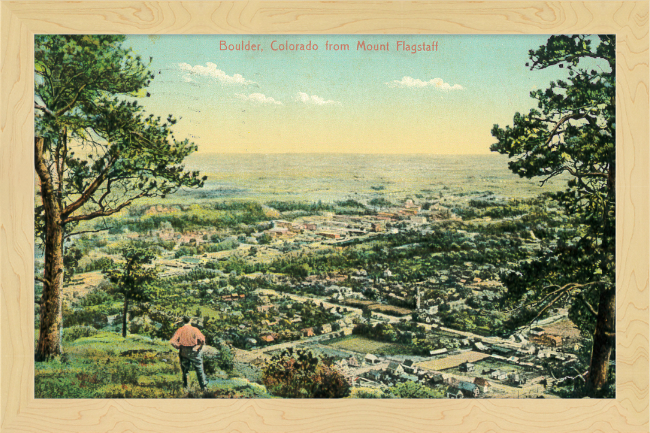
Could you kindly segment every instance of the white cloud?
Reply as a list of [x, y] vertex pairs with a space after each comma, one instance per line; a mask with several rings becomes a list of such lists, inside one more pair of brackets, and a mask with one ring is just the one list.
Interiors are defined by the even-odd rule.
[[235, 94], [235, 96], [243, 100], [257, 103], [262, 104], [271, 104], [282, 105], [282, 102], [278, 101], [271, 97], [268, 97], [263, 94], [259, 93], [253, 93], [248, 96], [244, 94]]
[[246, 85], [253, 84], [253, 81], [247, 80], [240, 74], [235, 74], [231, 76], [227, 75], [224, 71], [218, 69], [216, 64], [207, 61], [206, 66], [199, 65], [193, 66], [186, 63], [181, 63], [178, 65], [181, 70], [187, 73], [183, 78], [184, 80], [188, 82], [192, 80], [191, 75], [198, 75], [214, 78], [223, 84], [231, 84]]
[[336, 101], [330, 100], [326, 100], [323, 98], [315, 95], [311, 95], [311, 96], [306, 93], [302, 92], [298, 92], [295, 98], [296, 101], [301, 102], [306, 104], [317, 105], [333, 105], [331, 104], [341, 105], [341, 103]]
[[465, 90], [462, 86], [458, 84], [450, 85], [449, 83], [445, 83], [441, 78], [435, 78], [428, 81], [425, 81], [407, 76], [406, 76], [399, 80], [394, 80], [390, 82], [386, 83], [389, 87], [412, 88], [417, 88], [432, 87], [438, 90], [444, 91], [459, 90]]

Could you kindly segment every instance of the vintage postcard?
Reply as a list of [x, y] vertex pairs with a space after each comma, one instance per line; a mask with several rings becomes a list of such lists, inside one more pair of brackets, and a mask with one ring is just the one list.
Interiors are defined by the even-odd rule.
[[615, 218], [616, 212], [616, 37], [612, 35], [39, 35], [34, 35], [35, 167], [35, 398], [208, 398], [497, 399], [616, 398], [616, 354]]

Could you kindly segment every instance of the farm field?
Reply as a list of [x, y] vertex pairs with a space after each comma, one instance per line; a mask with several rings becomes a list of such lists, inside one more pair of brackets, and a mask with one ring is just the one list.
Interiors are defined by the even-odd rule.
[[381, 355], [405, 354], [403, 346], [399, 344], [375, 341], [362, 337], [352, 336], [330, 342], [324, 343], [338, 349], [347, 350], [365, 354], [369, 353]]
[[490, 357], [490, 355], [483, 353], [471, 351], [453, 355], [444, 358], [426, 361], [417, 363], [418, 367], [431, 370], [439, 371], [454, 368], [466, 362], [470, 362], [473, 363], [486, 358]]

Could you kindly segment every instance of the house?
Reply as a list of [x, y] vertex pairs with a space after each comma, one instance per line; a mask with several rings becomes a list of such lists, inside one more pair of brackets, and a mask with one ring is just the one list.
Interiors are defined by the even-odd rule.
[[356, 386], [368, 387], [372, 387], [377, 388], [382, 386], [379, 382], [375, 381], [362, 377], [358, 377], [355, 382], [356, 382]]
[[353, 367], [359, 367], [359, 363], [356, 357], [355, 356], [351, 356], [347, 361], [348, 366]]
[[370, 354], [366, 354], [364, 361], [368, 364], [376, 364], [380, 362], [380, 360], [374, 355]]
[[403, 364], [403, 368], [405, 372], [405, 373], [412, 374], [417, 374], [419, 368], [415, 365], [413, 360], [407, 359]]
[[457, 384], [458, 389], [462, 392], [465, 397], [475, 398], [479, 396], [480, 390], [479, 392], [479, 387], [473, 383], [471, 383], [462, 381]]
[[516, 350], [496, 345], [491, 348], [492, 355], [493, 354], [494, 354], [508, 358], [507, 357], [511, 356], [516, 352], [514, 351]]
[[305, 328], [301, 329], [301, 332], [304, 337], [310, 337], [315, 336], [315, 334], [313, 328]]
[[332, 332], [332, 328], [331, 324], [323, 324], [320, 329], [320, 333], [322, 334]]
[[444, 381], [444, 377], [442, 373], [435, 372], [433, 373], [429, 373], [424, 377], [427, 377], [429, 383], [434, 385], [443, 383]]
[[535, 327], [530, 330], [530, 335], [535, 336], [540, 336], [544, 334], [545, 333], [543, 328], [537, 327]]
[[488, 350], [488, 348], [480, 342], [474, 342], [474, 348], [475, 346], [476, 350], [481, 351], [483, 352]]
[[386, 372], [393, 375], [399, 375], [404, 373], [404, 369], [403, 369], [402, 365], [396, 362], [390, 362], [387, 368], [386, 367]]
[[457, 399], [464, 398], [464, 396], [461, 390], [460, 390], [454, 386], [448, 386], [446, 390], [446, 397], [452, 399]]
[[283, 236], [288, 234], [290, 229], [282, 227], [276, 227], [278, 228], [273, 228], [265, 231], [265, 233], [269, 234], [270, 236], [277, 237]]
[[483, 393], [489, 392], [488, 391], [491, 386], [490, 382], [483, 378], [478, 377], [474, 379], [474, 384], [479, 387], [480, 392]]
[[260, 312], [265, 312], [270, 310], [273, 306], [272, 304], [268, 304], [266, 305], [260, 305], [256, 307], [257, 311]]
[[259, 336], [259, 339], [264, 342], [269, 343], [275, 341], [274, 336], [270, 334], [268, 335]]
[[448, 352], [448, 349], [446, 348], [440, 348], [442, 349], [431, 350], [429, 353], [430, 356], [442, 355]]
[[471, 372], [475, 370], [475, 364], [467, 362], [466, 362], [462, 364], [461, 364], [459, 368], [460, 371], [467, 372]]
[[524, 384], [527, 382], [526, 378], [516, 373], [511, 373], [513, 374], [508, 375], [509, 382], [514, 385], [519, 385]]
[[505, 380], [507, 377], [507, 373], [503, 371], [499, 370], [494, 370], [490, 375], [491, 378], [497, 380]]
[[448, 398], [475, 398], [479, 396], [480, 392], [478, 386], [472, 383], [462, 381], [448, 387], [446, 393]]
[[319, 235], [317, 236], [322, 236], [331, 239], [338, 239], [342, 236], [339, 233], [327, 231], [321, 231], [315, 234]]

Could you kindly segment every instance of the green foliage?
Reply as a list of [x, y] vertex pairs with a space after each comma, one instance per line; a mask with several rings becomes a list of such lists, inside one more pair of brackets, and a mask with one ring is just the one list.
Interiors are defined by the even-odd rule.
[[175, 251], [174, 256], [176, 258], [178, 258], [186, 256], [192, 256], [197, 254], [197, 248], [194, 247], [182, 246]]
[[88, 326], [75, 326], [68, 328], [63, 329], [63, 341], [71, 341], [76, 340], [80, 338], [88, 337], [96, 335], [98, 332], [94, 327]]
[[108, 257], [101, 257], [101, 258], [94, 260], [89, 264], [83, 268], [83, 272], [103, 271], [115, 268], [116, 264], [115, 264], [114, 260]]
[[273, 239], [273, 237], [267, 233], [263, 233], [258, 240], [258, 243], [263, 245], [271, 243]]
[[412, 381], [407, 381], [390, 387], [383, 390], [375, 389], [360, 389], [353, 393], [352, 398], [374, 399], [387, 399], [396, 398], [419, 399], [444, 398], [444, 391], [441, 389], [434, 389]]
[[614, 35], [598, 35], [599, 44], [594, 50], [591, 37], [580, 35], [550, 36], [547, 44], [529, 52], [533, 70], [567, 65], [568, 79], [551, 82], [548, 89], [531, 91], [531, 96], [538, 101], [538, 109], [532, 109], [527, 115], [515, 114], [512, 127], [501, 128], [496, 124], [491, 132], [498, 141], [491, 149], [510, 156], [509, 169], [523, 177], [545, 177], [542, 183], [555, 176], [566, 174], [570, 177], [566, 190], [554, 195], [573, 219], [572, 236], [559, 239], [555, 248], [543, 252], [534, 260], [503, 276], [512, 297], [521, 309], [533, 306], [539, 309], [538, 317], [557, 304], [570, 305], [569, 316], [585, 334], [594, 334], [590, 367], [586, 388], [591, 396], [599, 395], [607, 386], [610, 356], [615, 345], [615, 271], [616, 127], [615, 80], [616, 58], [615, 53], [616, 39]]
[[361, 203], [355, 200], [351, 199], [348, 199], [344, 201], [337, 201], [336, 204], [341, 207], [357, 208], [364, 209], [365, 209], [365, 206]]
[[285, 212], [304, 211], [310, 213], [316, 213], [322, 211], [334, 211], [334, 206], [327, 204], [323, 203], [319, 201], [315, 203], [310, 203], [294, 201], [273, 201], [265, 203], [266, 205], [281, 212]]
[[[111, 214], [142, 197], [163, 196], [174, 191], [180, 186], [202, 186], [203, 182], [197, 172], [185, 172], [180, 164], [187, 155], [196, 150], [196, 146], [187, 140], [179, 141], [174, 138], [171, 128], [177, 121], [170, 116], [164, 121], [152, 115], [145, 116], [142, 107], [131, 97], [138, 96], [154, 77], [140, 57], [121, 45], [126, 37], [119, 35], [36, 35], [35, 40], [35, 101], [37, 110], [35, 119], [36, 135], [45, 139], [42, 157], [55, 162], [53, 166], [63, 174], [60, 180], [62, 194], [64, 225], [72, 225], [78, 222]], [[36, 208], [37, 227], [42, 233], [43, 223], [43, 207]]]
[[230, 346], [226, 345], [222, 345], [220, 349], [219, 353], [217, 357], [217, 361], [219, 368], [227, 372], [232, 372], [234, 365], [234, 354]]
[[64, 281], [69, 281], [74, 273], [78, 265], [79, 261], [83, 256], [83, 252], [75, 246], [71, 246], [73, 247], [68, 248], [63, 257], [63, 262], [65, 269], [64, 277]]
[[234, 354], [230, 346], [224, 343], [219, 349], [217, 356], [204, 356], [204, 370], [207, 375], [213, 375], [218, 369], [231, 374], [234, 368]]
[[597, 305], [600, 286], [614, 284], [615, 258], [614, 228], [615, 188], [615, 38], [611, 36], [599, 36], [600, 42], [594, 50], [591, 37], [576, 35], [572, 36], [552, 36], [544, 46], [530, 52], [531, 70], [544, 69], [556, 65], [567, 66], [569, 79], [552, 82], [548, 89], [531, 91], [531, 96], [538, 101], [538, 108], [525, 115], [515, 114], [513, 127], [500, 128], [496, 124], [492, 132], [498, 141], [491, 150], [510, 155], [512, 160], [509, 164], [512, 171], [528, 178], [540, 176], [546, 179], [565, 173], [570, 176], [566, 191], [556, 194], [556, 198], [573, 218], [573, 228], [569, 227], [571, 235], [559, 240], [552, 251], [540, 254], [534, 261], [522, 264], [512, 272], [505, 273], [502, 277], [514, 299], [540, 302], [540, 308], [545, 308], [555, 297], [540, 301], [546, 294], [568, 284], [577, 283], [583, 285], [567, 291], [555, 301], [571, 301], [571, 317], [586, 334], [594, 333], [596, 317], [587, 311], [584, 300]]
[[346, 379], [338, 372], [331, 367], [327, 360], [315, 355], [310, 351], [300, 349], [296, 350], [289, 348], [274, 356], [264, 368], [262, 379], [268, 390], [274, 395], [290, 398], [339, 398], [347, 396], [350, 392], [350, 386]]
[[95, 305], [93, 306], [89, 306], [77, 309], [63, 308], [63, 326], [66, 328], [76, 326], [90, 326], [97, 329], [105, 327], [108, 323], [107, 316], [111, 311], [106, 309], [104, 305]]
[[138, 301], [145, 301], [151, 298], [153, 290], [152, 284], [157, 278], [157, 270], [152, 267], [145, 268], [145, 265], [150, 265], [156, 256], [152, 251], [145, 249], [131, 247], [127, 247], [122, 250], [122, 255], [126, 261], [124, 268], [114, 269], [106, 271], [109, 281], [115, 285], [115, 291], [123, 296], [124, 300], [124, 304], [122, 334], [126, 337], [126, 323], [129, 301], [133, 300]]
[[369, 201], [369, 205], [379, 207], [386, 207], [393, 206], [393, 203], [386, 199], [382, 197], [378, 197], [380, 198], [374, 198]]
[[155, 259], [156, 255], [149, 250], [137, 248], [127, 247], [122, 250], [122, 255], [126, 262], [123, 268], [106, 271], [109, 281], [114, 284], [116, 293], [120, 293], [126, 298], [133, 300], [145, 300], [148, 298], [150, 285], [157, 277], [157, 273], [155, 269], [151, 268], [145, 268], [144, 265], [148, 265]]
[[412, 399], [416, 398], [420, 399], [425, 398], [444, 398], [444, 393], [442, 389], [437, 389], [435, 390], [424, 385], [411, 381], [406, 381], [408, 382], [401, 383], [389, 388], [384, 393], [383, 398], [403, 398]]
[[36, 353], [36, 359], [49, 359], [59, 354], [61, 277], [75, 265], [75, 256], [67, 266], [62, 257], [65, 236], [72, 234], [79, 223], [116, 214], [137, 200], [146, 197], [163, 197], [183, 187], [202, 187], [205, 179], [199, 177], [199, 172], [185, 172], [182, 162], [198, 147], [187, 139], [180, 141], [175, 138], [171, 127], [177, 122], [170, 114], [165, 120], [145, 112], [134, 97], [147, 94], [145, 90], [154, 75], [132, 50], [122, 46], [126, 36], [118, 35], [35, 35], [34, 40], [34, 96], [35, 118], [34, 162], [40, 185], [40, 199], [35, 202], [35, 232], [43, 241], [44, 255], [49, 258], [42, 280], [50, 282], [44, 287], [42, 299], [46, 300], [41, 307], [41, 332]]
[[93, 290], [88, 293], [79, 301], [79, 305], [85, 307], [106, 304], [113, 303], [115, 298], [105, 290], [100, 289], [102, 288], [98, 288]]

